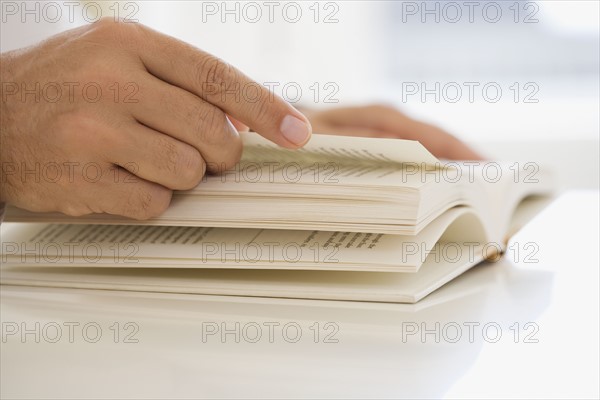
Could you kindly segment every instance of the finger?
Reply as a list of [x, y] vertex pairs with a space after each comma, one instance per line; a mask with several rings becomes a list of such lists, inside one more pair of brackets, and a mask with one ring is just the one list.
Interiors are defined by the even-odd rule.
[[409, 117], [394, 108], [382, 106], [376, 108], [372, 115], [377, 116], [379, 121], [376, 125], [381, 129], [391, 132], [397, 132], [405, 138], [419, 141], [437, 157], [451, 159], [480, 160], [484, 158], [474, 151], [467, 145], [449, 133], [433, 125], [416, 120]]
[[[436, 127], [431, 127], [432, 131], [432, 138], [438, 131], [440, 137], [444, 139], [445, 147], [439, 151], [439, 157], [442, 158], [457, 160], [484, 160], [485, 158], [480, 154], [474, 150], [468, 145], [454, 136]], [[426, 132], [426, 127], [423, 127], [423, 132]]]
[[480, 160], [484, 158], [457, 138], [445, 131], [435, 126], [410, 118], [394, 108], [385, 106], [370, 106], [368, 107], [346, 108], [332, 111], [329, 116], [330, 120], [350, 126], [358, 126], [371, 131], [388, 132], [399, 138], [419, 141], [433, 154], [438, 158]]
[[411, 120], [409, 124], [404, 129], [400, 131], [402, 135], [407, 136], [410, 134], [414, 139], [419, 141], [437, 157], [441, 158], [461, 160], [483, 160], [482, 156], [470, 148], [468, 145], [449, 133], [435, 126], [415, 120]]
[[106, 213], [141, 220], [145, 220], [162, 214], [169, 206], [172, 195], [172, 191], [158, 184], [144, 180], [119, 167], [106, 162], [101, 168], [100, 175], [95, 176], [91, 179], [83, 179], [70, 183], [78, 185], [77, 190], [73, 191], [71, 196], [56, 205], [56, 209], [68, 215], [75, 216], [87, 215], [93, 213]]
[[148, 75], [139, 86], [138, 102], [129, 105], [133, 117], [145, 125], [194, 147], [199, 151], [206, 163], [207, 169], [211, 172], [220, 172], [231, 168], [239, 161], [242, 151], [242, 143], [237, 131], [224, 113], [218, 108], [195, 95], [185, 90], [162, 81], [152, 76]]
[[282, 99], [269, 91], [263, 86], [251, 80], [237, 69], [221, 60], [188, 44], [152, 30], [146, 27], [140, 26], [141, 38], [137, 42], [138, 46], [134, 49], [139, 55], [146, 68], [150, 73], [163, 80], [197, 95], [248, 126], [266, 138], [284, 147], [293, 148], [301, 147], [309, 140], [312, 130], [309, 122], [300, 112]]
[[193, 188], [198, 185], [204, 175], [206, 168], [205, 162], [197, 149], [185, 143], [140, 124], [135, 121], [131, 121], [118, 131], [113, 133], [115, 137], [110, 143], [110, 149], [104, 152], [108, 162], [118, 165], [142, 179], [159, 184], [167, 188], [175, 190], [185, 190]]
[[96, 204], [96, 208], [101, 212], [139, 220], [146, 220], [160, 215], [167, 209], [170, 204], [172, 196], [172, 191], [164, 186], [140, 178], [121, 168], [118, 171], [118, 178], [116, 181], [113, 176], [103, 181], [101, 185], [95, 186], [99, 189], [102, 186], [102, 190], [95, 193], [94, 198], [87, 200], [93, 204]]
[[238, 132], [249, 132], [249, 127], [236, 119], [230, 116], [227, 116], [227, 117], [235, 128], [236, 128]]

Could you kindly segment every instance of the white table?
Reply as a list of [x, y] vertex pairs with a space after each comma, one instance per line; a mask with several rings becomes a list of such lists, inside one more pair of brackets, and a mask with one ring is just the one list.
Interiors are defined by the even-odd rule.
[[[56, 289], [1, 286], [1, 316], [5, 342], [1, 344], [1, 398], [81, 398], [136, 397], [140, 398], [323, 397], [453, 397], [599, 397], [599, 239], [598, 192], [568, 192], [548, 208], [513, 239], [513, 253], [497, 264], [482, 264], [415, 305], [304, 301]], [[239, 344], [233, 332], [223, 338], [211, 331], [225, 327], [235, 332], [239, 322]], [[8, 334], [16, 328], [33, 330], [22, 339], [20, 333]], [[126, 335], [135, 331], [136, 343], [127, 343]], [[425, 337], [411, 331], [430, 329]], [[293, 344], [298, 329], [303, 336]], [[272, 344], [269, 339], [269, 326], [273, 329]], [[253, 344], [259, 328], [262, 336]], [[463, 336], [455, 338], [459, 327]], [[469, 325], [474, 335], [469, 339]]]

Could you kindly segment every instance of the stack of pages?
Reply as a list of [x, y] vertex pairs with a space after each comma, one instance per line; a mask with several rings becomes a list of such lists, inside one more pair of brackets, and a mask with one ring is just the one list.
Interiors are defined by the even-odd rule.
[[9, 207], [1, 230], [2, 251], [1, 284], [182, 293], [414, 303], [481, 261], [497, 259], [504, 250], [509, 236], [540, 210], [552, 189], [551, 177], [534, 163], [440, 162], [416, 141], [315, 135], [304, 149], [295, 151], [279, 148], [255, 134], [244, 134], [244, 158], [233, 170], [218, 176], [208, 176], [193, 190], [175, 193], [170, 208], [161, 216], [148, 221], [135, 221], [109, 215], [94, 215], [76, 218], [52, 213], [33, 213]]

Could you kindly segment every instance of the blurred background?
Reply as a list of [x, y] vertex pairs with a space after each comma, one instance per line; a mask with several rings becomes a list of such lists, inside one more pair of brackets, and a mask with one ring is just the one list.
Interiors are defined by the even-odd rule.
[[260, 1], [83, 1], [69, 13], [62, 1], [9, 2], [2, 0], [1, 51], [6, 51], [29, 45], [60, 31], [92, 22], [100, 16], [115, 16], [142, 23], [193, 44], [226, 60], [293, 103], [316, 108], [375, 103], [392, 104], [414, 117], [438, 124], [493, 158], [539, 162], [556, 170], [562, 188], [598, 188], [600, 117], [599, 90], [600, 58], [599, 1], [591, 1]]

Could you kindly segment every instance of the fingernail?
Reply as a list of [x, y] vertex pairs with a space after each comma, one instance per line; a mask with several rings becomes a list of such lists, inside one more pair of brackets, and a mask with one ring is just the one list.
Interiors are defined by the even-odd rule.
[[310, 136], [310, 128], [308, 124], [301, 120], [291, 115], [287, 115], [283, 120], [280, 128], [283, 135], [287, 140], [296, 145], [301, 145], [305, 144], [308, 140]]

